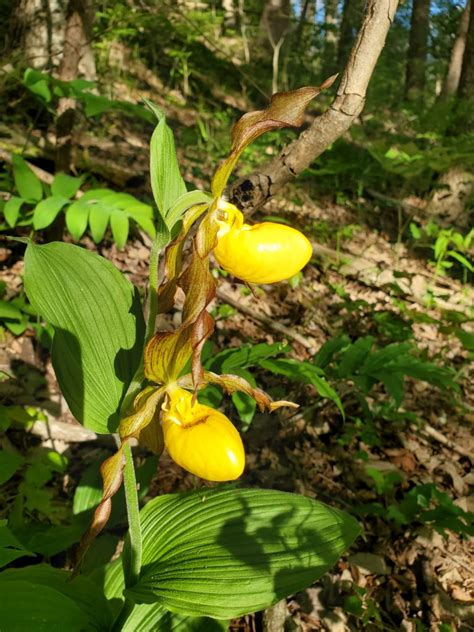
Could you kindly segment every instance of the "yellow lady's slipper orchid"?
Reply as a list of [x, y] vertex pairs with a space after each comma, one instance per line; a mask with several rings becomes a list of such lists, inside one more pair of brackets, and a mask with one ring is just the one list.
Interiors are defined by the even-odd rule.
[[273, 283], [290, 278], [302, 269], [308, 262], [312, 254], [312, 247], [309, 241], [300, 231], [283, 224], [268, 222], [251, 225], [244, 223], [243, 214], [233, 205], [221, 202], [219, 206], [220, 212], [224, 219], [217, 219], [220, 226], [217, 236], [218, 242], [214, 250], [214, 256], [221, 267], [238, 278], [251, 283]]
[[212, 481], [227, 481], [236, 479], [242, 474], [245, 464], [245, 455], [241, 437], [232, 423], [225, 415], [214, 409], [196, 402], [193, 406], [192, 399], [192, 394], [182, 388], [177, 388], [169, 394], [167, 403], [163, 406], [162, 425], [165, 446], [173, 460], [186, 470], [204, 479]]

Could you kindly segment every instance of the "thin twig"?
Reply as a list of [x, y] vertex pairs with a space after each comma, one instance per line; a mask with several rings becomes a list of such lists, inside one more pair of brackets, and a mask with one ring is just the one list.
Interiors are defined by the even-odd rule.
[[463, 456], [468, 458], [474, 463], [474, 454], [464, 448], [446, 437], [432, 426], [426, 422], [421, 429], [415, 427], [411, 428], [416, 432], [420, 432], [427, 435], [431, 438], [437, 441], [443, 445]]
[[262, 324], [266, 327], [293, 340], [307, 349], [313, 351], [315, 350], [315, 343], [311, 342], [305, 337], [275, 320], [265, 315], [261, 314], [246, 306], [225, 292], [218, 288], [216, 296], [226, 303], [234, 307], [242, 313], [248, 316], [254, 320]]

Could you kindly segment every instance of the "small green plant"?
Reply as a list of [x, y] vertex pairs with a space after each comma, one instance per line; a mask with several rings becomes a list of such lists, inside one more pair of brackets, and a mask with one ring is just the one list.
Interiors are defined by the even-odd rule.
[[7, 301], [0, 297], [0, 339], [5, 336], [5, 330], [10, 331], [13, 335], [18, 336], [22, 334], [29, 328], [34, 331], [37, 339], [43, 347], [50, 348], [53, 335], [53, 331], [52, 327], [44, 322], [31, 305], [27, 301], [25, 294], [22, 291], [19, 295]]
[[467, 273], [474, 273], [474, 266], [468, 257], [470, 257], [472, 241], [474, 237], [474, 229], [472, 229], [465, 235], [464, 235], [452, 228], [448, 229], [441, 228], [435, 223], [431, 221], [422, 229], [415, 223], [410, 223], [410, 231], [413, 238], [421, 244], [428, 244], [433, 251], [435, 270], [435, 274], [440, 275], [444, 275], [448, 269], [452, 268], [454, 259], [461, 265], [464, 272], [464, 280], [467, 281]]
[[446, 529], [466, 537], [472, 537], [474, 533], [474, 514], [457, 506], [449, 495], [442, 491], [433, 483], [417, 484], [408, 491], [400, 495], [400, 487], [403, 480], [400, 474], [394, 470], [384, 474], [373, 468], [366, 468], [366, 472], [372, 479], [378, 495], [383, 496], [383, 502], [374, 502], [359, 506], [356, 511], [362, 516], [374, 515], [390, 522], [399, 527], [409, 527], [414, 528], [424, 525], [430, 526], [444, 537], [447, 536]]
[[343, 607], [344, 611], [356, 617], [363, 626], [373, 626], [377, 629], [384, 630], [381, 614], [376, 602], [370, 595], [370, 591], [366, 588], [357, 586], [353, 586], [353, 592], [344, 599]]
[[78, 194], [83, 180], [63, 173], [56, 174], [50, 186], [42, 183], [25, 160], [20, 155], [13, 155], [13, 173], [15, 192], [5, 203], [3, 207], [4, 222], [0, 226], [0, 230], [8, 230], [15, 227], [31, 227], [36, 231], [43, 230], [52, 225], [60, 213], [64, 213], [66, 227], [75, 240], [79, 240], [88, 228], [95, 243], [102, 242], [109, 224], [114, 241], [120, 249], [124, 247], [128, 237], [130, 219], [135, 222], [153, 238], [155, 234], [152, 207], [140, 201], [128, 194], [115, 192], [109, 189], [92, 189], [82, 194]]

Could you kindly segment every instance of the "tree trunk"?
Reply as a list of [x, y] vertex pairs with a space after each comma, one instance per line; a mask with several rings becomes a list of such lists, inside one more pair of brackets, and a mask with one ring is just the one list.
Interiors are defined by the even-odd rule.
[[471, 0], [467, 0], [465, 8], [461, 16], [458, 31], [451, 53], [449, 67], [443, 85], [440, 96], [442, 98], [447, 98], [455, 95], [458, 89], [461, 73], [462, 63], [465, 49], [468, 30], [471, 7]]
[[316, 14], [315, 0], [305, 0], [300, 3], [301, 7], [301, 12], [297, 28], [294, 39], [296, 50], [300, 50], [304, 42], [313, 38], [309, 38], [305, 37], [306, 26], [310, 26], [312, 32]]
[[326, 0], [325, 5], [324, 45], [323, 52], [322, 77], [330, 76], [336, 72], [337, 72], [337, 49], [338, 35], [337, 31], [338, 13], [338, 0]]
[[360, 30], [341, 80], [337, 95], [330, 108], [323, 114], [315, 119], [310, 127], [297, 139], [283, 149], [279, 156], [269, 163], [261, 167], [258, 172], [239, 180], [232, 189], [230, 197], [232, 202], [242, 209], [254, 209], [262, 206], [285, 184], [290, 181], [313, 162], [316, 158], [349, 129], [352, 123], [361, 112], [364, 106], [367, 87], [384, 44], [398, 5], [398, 0], [367, 0], [366, 11]]
[[471, 109], [471, 117], [474, 117], [473, 111], [474, 99], [474, 10], [471, 10], [467, 35], [459, 84], [458, 95], [461, 100], [467, 101]]
[[337, 65], [338, 70], [344, 68], [350, 53], [356, 33], [358, 27], [360, 23], [360, 15], [361, 7], [360, 0], [345, 0], [343, 8], [338, 46]]
[[[87, 0], [69, 0], [65, 32], [63, 53], [58, 73], [58, 79], [67, 82], [76, 79], [78, 75], [80, 61], [82, 56], [82, 46], [87, 37], [85, 33], [88, 11]], [[72, 133], [74, 125], [76, 104], [75, 98], [69, 97], [61, 97], [57, 106], [56, 137], [56, 150], [55, 165], [56, 171], [69, 172], [70, 168], [72, 145]]]
[[421, 97], [425, 87], [426, 61], [428, 49], [429, 22], [430, 0], [413, 0], [413, 6], [411, 18], [411, 24], [409, 40], [409, 47], [407, 57], [405, 93], [405, 98], [410, 101], [416, 101]]
[[237, 25], [237, 9], [234, 3], [234, 0], [222, 0], [222, 6], [224, 13], [224, 17], [223, 26], [224, 34], [227, 29], [235, 29]]
[[[12, 3], [11, 18], [11, 36], [5, 45], [7, 49], [18, 49], [21, 53], [22, 57], [30, 67], [51, 72], [58, 71], [65, 46], [65, 29], [64, 25], [67, 19], [64, 0], [16, 0]], [[89, 7], [83, 14], [83, 30], [81, 42], [81, 58], [79, 64], [79, 74], [91, 81], [95, 81], [97, 77], [94, 55], [91, 45], [93, 13]]]
[[11, 32], [12, 34], [9, 47], [13, 49], [18, 48], [29, 66], [41, 70], [49, 70], [58, 65], [63, 43], [63, 27], [65, 16], [62, 3], [58, 0], [16, 0], [12, 7]]

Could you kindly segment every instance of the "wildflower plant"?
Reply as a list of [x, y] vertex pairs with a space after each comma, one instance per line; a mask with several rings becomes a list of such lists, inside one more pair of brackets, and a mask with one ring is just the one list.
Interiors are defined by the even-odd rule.
[[[245, 489], [235, 484], [199, 489], [192, 492], [157, 496], [140, 511], [131, 445], [136, 441], [159, 455], [165, 449], [178, 465], [204, 480], [222, 482], [238, 480], [245, 468], [245, 450], [238, 430], [222, 412], [198, 402], [199, 390], [211, 383], [229, 393], [242, 392], [254, 398], [260, 409], [270, 411], [296, 403], [275, 400], [240, 376], [206, 371], [201, 364], [201, 350], [215, 328], [209, 307], [216, 294], [216, 282], [210, 271], [213, 259], [236, 278], [249, 283], [273, 283], [289, 278], [302, 269], [311, 257], [311, 245], [302, 233], [285, 225], [268, 222], [254, 225], [246, 224], [242, 212], [222, 197], [229, 177], [245, 147], [266, 131], [302, 124], [306, 105], [323, 89], [331, 85], [333, 78], [321, 85], [274, 95], [267, 109], [246, 114], [233, 126], [231, 153], [214, 175], [210, 194], [199, 191], [188, 192], [179, 171], [172, 133], [162, 113], [149, 103], [159, 120], [151, 140], [151, 181], [158, 212], [155, 238], [150, 257], [150, 276], [144, 316], [136, 289], [111, 263], [92, 252], [67, 243], [28, 244], [25, 257], [25, 287], [32, 305], [54, 327], [53, 362], [61, 389], [77, 421], [98, 433], [119, 433], [119, 449], [102, 464], [103, 496], [90, 526], [82, 538], [71, 583], [69, 572], [50, 569], [35, 575], [30, 584], [39, 595], [42, 585], [51, 585], [51, 573], [58, 573], [55, 589], [93, 622], [87, 629], [164, 630], [170, 616], [192, 628], [195, 616], [224, 620], [262, 609], [312, 583], [333, 565], [358, 534], [359, 526], [351, 516], [306, 497], [271, 490]], [[108, 522], [113, 496], [124, 484], [129, 528], [122, 558], [105, 568], [106, 584], [100, 621], [87, 606], [89, 596], [81, 573], [81, 561], [90, 544]], [[156, 330], [157, 315], [174, 309], [177, 294], [184, 295], [181, 324], [173, 331]], [[9, 582], [24, 580], [26, 569], [9, 571]], [[214, 629], [207, 620], [202, 629]]]

